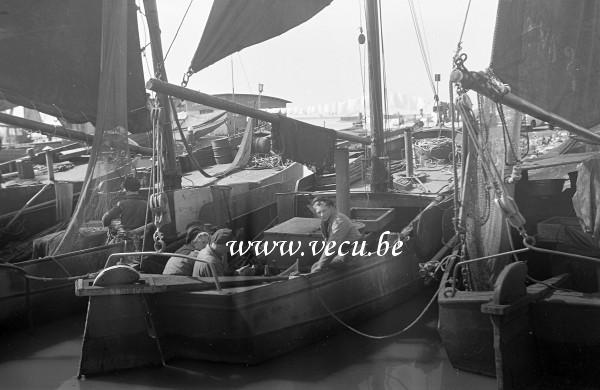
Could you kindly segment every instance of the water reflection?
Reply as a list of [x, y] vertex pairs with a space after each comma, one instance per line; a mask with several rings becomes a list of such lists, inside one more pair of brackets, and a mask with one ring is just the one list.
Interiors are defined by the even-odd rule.
[[[113, 389], [189, 389], [193, 388], [214, 389], [355, 389], [359, 390], [384, 389], [437, 390], [496, 389], [495, 379], [455, 371], [448, 361], [436, 331], [436, 312], [429, 313], [416, 328], [401, 336], [386, 340], [374, 341], [344, 330], [326, 340], [257, 366], [227, 365], [194, 361], [173, 361], [169, 367], [139, 369], [80, 380], [76, 379], [84, 317], [75, 317], [40, 328], [33, 333], [21, 332], [3, 338], [0, 356], [0, 388], [108, 390]], [[400, 329], [413, 319], [430, 298], [425, 295], [422, 299], [400, 306], [371, 321], [356, 326], [363, 331], [373, 334], [388, 334]]]

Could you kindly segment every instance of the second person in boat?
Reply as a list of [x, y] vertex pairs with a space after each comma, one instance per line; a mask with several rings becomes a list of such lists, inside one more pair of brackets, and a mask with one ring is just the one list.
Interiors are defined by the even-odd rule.
[[340, 256], [339, 252], [349, 252], [339, 247], [345, 242], [353, 243], [364, 238], [357, 228], [347, 216], [337, 211], [334, 201], [329, 198], [318, 196], [313, 199], [312, 204], [316, 214], [321, 220], [321, 229], [325, 243], [325, 247], [331, 244], [331, 249], [329, 252], [323, 251], [318, 261], [313, 264], [311, 268], [311, 272], [317, 272], [332, 268], [338, 268], [346, 265], [353, 259], [350, 254]]
[[210, 243], [203, 248], [196, 256], [198, 260], [202, 260], [205, 262], [196, 261], [193, 269], [192, 276], [197, 277], [209, 277], [213, 276], [209, 262], [213, 265], [217, 276], [239, 275], [244, 276], [250, 276], [255, 274], [255, 268], [249, 265], [244, 266], [233, 271], [229, 265], [227, 253], [228, 251], [227, 242], [233, 241], [235, 237], [230, 229], [223, 228], [216, 231], [210, 238]]

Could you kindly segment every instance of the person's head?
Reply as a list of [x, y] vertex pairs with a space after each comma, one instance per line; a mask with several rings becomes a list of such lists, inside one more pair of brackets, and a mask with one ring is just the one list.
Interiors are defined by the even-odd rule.
[[196, 250], [200, 250], [204, 248], [210, 241], [210, 236], [208, 232], [202, 231], [197, 231], [197, 232], [193, 238], [190, 243], [194, 248]]
[[211, 248], [216, 252], [221, 255], [227, 254], [227, 248], [226, 243], [234, 239], [233, 233], [231, 229], [223, 228], [224, 229], [219, 229], [211, 235], [210, 244]]
[[123, 183], [123, 187], [126, 191], [131, 192], [135, 192], [139, 191], [141, 185], [140, 184], [139, 180], [132, 176], [127, 176], [124, 181]]
[[208, 243], [210, 239], [210, 233], [206, 232], [202, 225], [193, 224], [189, 226], [186, 230], [186, 236], [185, 243], [193, 246], [197, 250], [204, 248]]
[[312, 201], [312, 206], [315, 212], [320, 219], [326, 221], [334, 214], [336, 210], [334, 201], [331, 199], [326, 197], [316, 196]]

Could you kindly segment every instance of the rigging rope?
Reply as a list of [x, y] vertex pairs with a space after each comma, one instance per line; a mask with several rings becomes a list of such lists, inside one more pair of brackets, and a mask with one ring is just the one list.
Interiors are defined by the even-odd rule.
[[456, 53], [455, 54], [455, 58], [457, 57], [462, 50], [462, 42], [463, 36], [465, 29], [471, 4], [471, 0], [469, 0], [466, 11], [465, 16], [461, 30], [460, 36], [457, 45]]
[[425, 44], [423, 34], [420, 28], [415, 7], [413, 0], [408, 0], [410, 11], [411, 17], [416, 34], [419, 47], [421, 53], [422, 59], [424, 63], [427, 76], [434, 95], [437, 96], [437, 92], [435, 86], [434, 80], [432, 74], [429, 58]]
[[163, 64], [167, 58], [170, 51], [178, 35], [184, 21], [187, 15], [194, 0], [190, 0], [190, 1], [184, 14], [181, 20], [174, 36], [169, 46], [163, 59]]

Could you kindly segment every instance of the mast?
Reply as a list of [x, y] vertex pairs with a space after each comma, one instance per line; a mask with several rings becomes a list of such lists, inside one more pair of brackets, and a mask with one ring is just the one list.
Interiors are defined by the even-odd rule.
[[385, 169], [385, 165], [382, 159], [385, 155], [384, 145], [383, 122], [383, 114], [381, 77], [379, 21], [379, 0], [366, 0], [366, 20], [369, 66], [369, 78], [370, 116], [373, 140], [371, 148], [372, 156], [372, 171], [371, 190], [375, 192], [385, 192], [387, 189], [387, 179]]
[[[170, 104], [167, 95], [158, 92], [157, 96], [159, 105], [161, 108], [159, 122], [161, 131], [163, 135], [164, 149], [165, 169], [163, 174], [165, 186], [165, 190], [181, 189], [181, 177], [178, 173], [176, 168], [175, 151], [172, 129]], [[155, 77], [166, 82], [168, 81], [163, 59], [163, 54], [157, 7], [155, 0], [144, 0], [144, 8], [150, 36], [154, 71]]]

